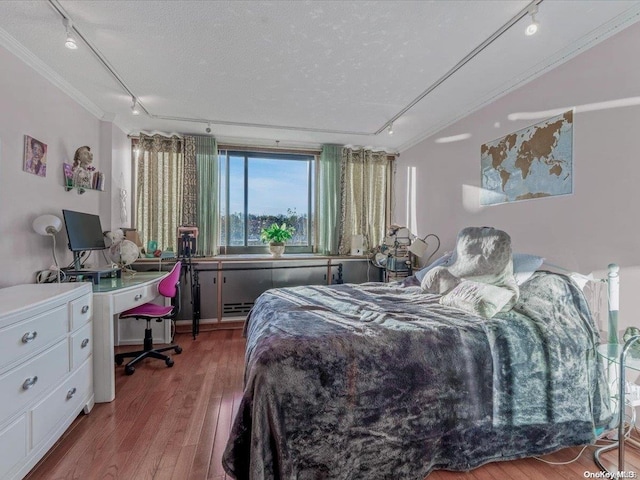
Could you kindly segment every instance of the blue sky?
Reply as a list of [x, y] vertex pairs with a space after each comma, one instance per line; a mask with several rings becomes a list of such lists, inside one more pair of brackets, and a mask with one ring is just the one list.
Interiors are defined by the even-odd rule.
[[[288, 208], [295, 209], [299, 214], [307, 212], [307, 175], [308, 162], [293, 160], [280, 160], [249, 158], [249, 197], [248, 201], [249, 213], [257, 215], [271, 215], [286, 214]], [[230, 212], [241, 212], [243, 208], [242, 186], [243, 180], [243, 161], [237, 157], [231, 157], [230, 178]]]

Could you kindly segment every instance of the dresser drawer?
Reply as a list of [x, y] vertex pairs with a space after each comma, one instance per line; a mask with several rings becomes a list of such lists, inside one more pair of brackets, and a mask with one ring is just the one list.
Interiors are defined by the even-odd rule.
[[144, 286], [130, 290], [126, 292], [119, 293], [114, 295], [114, 311], [119, 312], [130, 309], [148, 302], [154, 299], [158, 295], [156, 286]]
[[65, 337], [63, 341], [46, 351], [0, 377], [0, 424], [32, 402], [41, 397], [43, 393], [50, 391], [53, 386], [69, 372], [69, 350], [68, 341]]
[[13, 470], [26, 458], [28, 450], [27, 445], [27, 426], [26, 415], [22, 415], [19, 419], [0, 432], [0, 478], [9, 478], [8, 474]]
[[73, 331], [85, 324], [91, 319], [93, 307], [92, 302], [92, 295], [87, 295], [75, 300], [70, 303], [71, 321], [71, 331]]
[[76, 372], [51, 394], [35, 406], [32, 411], [32, 443], [31, 448], [35, 448], [42, 441], [48, 437], [50, 432], [74, 413], [79, 413], [80, 408], [86, 401], [88, 396], [92, 390], [92, 362], [89, 358]]
[[71, 337], [71, 369], [72, 371], [84, 362], [91, 354], [93, 346], [92, 325], [93, 324], [89, 323], [76, 332]]
[[0, 348], [0, 365], [2, 369], [17, 360], [26, 358], [35, 352], [44, 350], [47, 346], [53, 344], [69, 332], [67, 305], [62, 305], [56, 308], [0, 330], [0, 338], [2, 338], [2, 348]]

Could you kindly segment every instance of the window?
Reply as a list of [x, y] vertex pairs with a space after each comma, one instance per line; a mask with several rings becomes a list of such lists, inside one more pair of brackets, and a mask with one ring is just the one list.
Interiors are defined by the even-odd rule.
[[264, 252], [264, 244], [260, 239], [261, 230], [274, 223], [292, 225], [295, 230], [293, 237], [287, 244], [287, 252], [312, 252], [314, 236], [313, 208], [314, 188], [314, 156], [306, 155], [219, 150], [218, 154], [221, 181], [220, 190], [220, 246], [228, 253], [253, 253]]

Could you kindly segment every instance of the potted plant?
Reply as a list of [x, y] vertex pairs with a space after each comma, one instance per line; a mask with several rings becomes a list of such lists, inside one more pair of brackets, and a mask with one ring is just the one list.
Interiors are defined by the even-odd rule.
[[285, 247], [285, 242], [290, 239], [295, 231], [294, 227], [288, 226], [283, 222], [281, 226], [274, 222], [270, 227], [262, 229], [260, 237], [262, 241], [269, 244], [269, 250], [274, 258], [280, 257], [284, 253]]

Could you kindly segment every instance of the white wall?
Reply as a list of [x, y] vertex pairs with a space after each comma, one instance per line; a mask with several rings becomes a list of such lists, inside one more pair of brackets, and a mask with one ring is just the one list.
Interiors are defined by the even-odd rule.
[[[545, 198], [480, 208], [477, 195], [480, 182], [480, 145], [536, 122], [534, 120], [510, 121], [506, 117], [513, 112], [538, 111], [640, 96], [640, 64], [634, 60], [634, 50], [640, 43], [640, 24], [636, 24], [556, 69], [460, 121], [437, 135], [403, 152], [398, 160], [394, 221], [406, 224], [406, 168], [415, 167], [417, 180], [416, 205], [417, 229], [420, 236], [433, 231], [442, 238], [445, 248], [452, 248], [458, 230], [467, 225], [489, 225], [504, 229], [511, 234], [515, 250], [540, 254], [571, 269], [587, 272], [613, 262], [623, 265], [640, 265], [640, 225], [638, 221], [640, 165], [640, 106], [607, 109], [576, 114], [574, 120], [574, 194], [567, 196]], [[471, 134], [469, 139], [452, 143], [435, 143], [435, 139], [464, 133]]]
[[[394, 221], [405, 225], [412, 208], [407, 209], [407, 169], [415, 167], [417, 184], [415, 210], [418, 234], [436, 233], [443, 241], [443, 250], [453, 249], [457, 232], [465, 226], [494, 226], [511, 234], [514, 251], [539, 254], [554, 263], [585, 274], [614, 262], [622, 266], [621, 281], [625, 282], [625, 268], [640, 264], [640, 105], [575, 113], [574, 119], [574, 194], [567, 196], [545, 198], [480, 208], [478, 198], [480, 182], [480, 145], [537, 122], [537, 120], [509, 121], [507, 117], [510, 113], [540, 111], [640, 96], [640, 64], [637, 60], [637, 47], [640, 43], [640, 24], [635, 24], [561, 66], [463, 119], [440, 133], [401, 153], [398, 161]], [[451, 143], [435, 143], [436, 138], [465, 134], [472, 135], [468, 140]]]
[[[88, 191], [79, 196], [75, 191], [65, 192], [62, 168], [62, 162], [72, 163], [75, 150], [82, 145], [90, 146], [94, 155], [94, 165], [98, 170], [121, 171], [120, 162], [127, 162], [130, 157], [125, 135], [113, 128], [112, 122], [101, 122], [72, 99], [5, 49], [0, 47], [0, 174], [0, 261], [3, 273], [0, 277], [0, 287], [33, 282], [37, 271], [47, 268], [52, 264], [51, 240], [35, 233], [31, 227], [32, 221], [41, 214], [50, 213], [62, 217], [62, 208], [103, 215], [101, 205], [111, 206], [111, 181], [107, 182], [106, 192]], [[29, 135], [48, 144], [46, 178], [22, 172], [24, 135]], [[66, 265], [71, 261], [71, 254], [68, 250], [65, 229], [57, 235], [57, 253], [60, 263]], [[114, 224], [110, 214], [107, 220], [102, 220], [104, 230]], [[105, 159], [103, 144], [111, 155]], [[118, 160], [111, 166], [111, 158]]]

